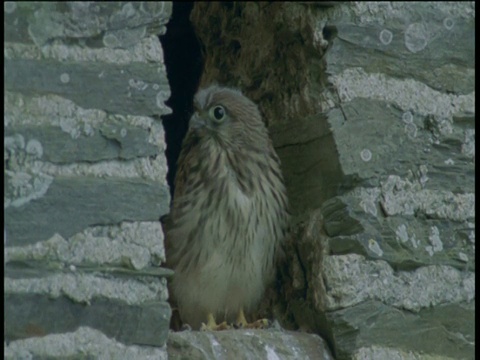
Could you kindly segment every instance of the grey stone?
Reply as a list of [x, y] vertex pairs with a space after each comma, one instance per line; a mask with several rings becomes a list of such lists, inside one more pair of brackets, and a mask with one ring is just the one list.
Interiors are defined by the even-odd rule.
[[90, 225], [108, 225], [117, 224], [123, 221], [154, 221], [169, 212], [169, 191], [166, 185], [158, 182], [138, 179], [130, 179], [114, 178], [104, 179], [89, 177], [64, 177], [58, 176], [53, 181], [45, 194], [40, 198], [18, 207], [12, 206], [5, 209], [5, 223], [11, 246], [27, 245], [50, 238], [54, 233], [58, 233], [66, 239]]
[[[328, 120], [331, 125], [342, 171], [346, 178], [344, 182], [351, 186], [352, 177], [360, 177], [355, 181], [367, 180], [371, 181], [376, 180], [373, 184], [379, 185], [377, 180], [388, 174], [397, 173], [404, 174], [414, 171], [418, 173], [413, 175], [425, 182], [427, 187], [438, 188], [448, 188], [453, 185], [456, 191], [473, 188], [474, 175], [474, 163], [458, 151], [463, 141], [464, 135], [464, 130], [453, 125], [456, 141], [444, 141], [442, 145], [433, 143], [432, 135], [425, 124], [427, 117], [416, 116], [393, 107], [384, 102], [362, 99], [355, 99], [328, 113]], [[423, 164], [426, 168], [423, 175], [420, 168]], [[410, 125], [415, 127], [414, 134], [410, 130]]]
[[[327, 199], [335, 195], [340, 185], [338, 179], [342, 176], [340, 164], [337, 159], [337, 152], [335, 148], [334, 139], [324, 114], [322, 114], [298, 120], [285, 126], [280, 126], [273, 124], [269, 129], [270, 135], [275, 145], [275, 149], [282, 162], [282, 166], [292, 211], [296, 215], [318, 207]], [[301, 182], [300, 187], [294, 185]]]
[[[69, 63], [49, 61], [38, 61], [25, 59], [5, 60], [5, 89], [28, 94], [36, 93], [60, 95], [72, 100], [77, 104], [85, 108], [93, 108], [100, 109], [115, 113], [137, 115], [159, 115], [166, 114], [170, 111], [163, 103], [171, 96], [166, 75], [163, 68], [156, 64], [133, 63], [125, 65], [94, 63]], [[138, 82], [142, 82], [143, 86], [138, 87]]]
[[23, 359], [30, 358], [46, 360], [59, 359], [81, 360], [90, 359], [110, 359], [129, 360], [133, 359], [146, 360], [165, 360], [168, 358], [165, 346], [161, 347], [143, 346], [139, 346], [135, 345], [127, 346], [106, 336], [100, 331], [87, 327], [79, 327], [76, 331], [62, 334], [53, 334], [41, 337], [34, 337], [22, 340], [12, 341], [5, 346], [5, 359]]
[[384, 346], [375, 346], [367, 346], [359, 348], [353, 353], [351, 358], [354, 360], [382, 360], [386, 359], [393, 360], [453, 360], [454, 358], [446, 356], [440, 355], [431, 355], [425, 354], [421, 352], [414, 352], [410, 350], [405, 350], [405, 351], [390, 347]]
[[[278, 297], [267, 298], [261, 308], [292, 328], [322, 334], [339, 358], [412, 360], [471, 359], [475, 345], [475, 221], [475, 89], [475, 3], [467, 3], [328, 2], [329, 8], [310, 3], [195, 3], [190, 19], [208, 54], [201, 83], [217, 82], [239, 88], [259, 105], [282, 163], [294, 215], [293, 232]], [[151, 324], [154, 316], [167, 316], [166, 310], [148, 308], [149, 300], [164, 307], [166, 269], [158, 268], [164, 261], [158, 218], [168, 211], [168, 195], [163, 181], [166, 169], [162, 131], [149, 118], [170, 111], [164, 104], [169, 95], [161, 46], [153, 34], [163, 33], [172, 9], [172, 3], [111, 3], [5, 3], [6, 78], [5, 145], [6, 295], [17, 303], [6, 314], [24, 322], [15, 335], [41, 335], [44, 327], [55, 328], [54, 318], [64, 308], [79, 316], [71, 331], [97, 315], [106, 334], [125, 336], [128, 331], [136, 343], [153, 342], [149, 328], [163, 334], [169, 323]], [[251, 332], [245, 330], [217, 333], [170, 333], [169, 356], [176, 358], [278, 358], [319, 357], [325, 343], [313, 335], [275, 331]], [[81, 327], [75, 332], [13, 341], [7, 345], [6, 358], [167, 358], [166, 347], [124, 346], [93, 329]], [[125, 312], [136, 329], [123, 324]], [[27, 315], [33, 314], [34, 326], [28, 325]], [[62, 153], [61, 146], [79, 151]], [[126, 193], [128, 205], [117, 196]], [[71, 317], [58, 321], [64, 327]], [[149, 319], [138, 317], [143, 310]]]
[[[473, 323], [468, 319], [474, 316], [474, 309], [470, 306], [441, 306], [435, 309], [426, 309], [418, 314], [414, 314], [396, 309], [374, 301], [368, 301], [358, 305], [327, 314], [328, 319], [334, 322], [333, 332], [336, 339], [336, 355], [338, 360], [349, 359], [355, 348], [371, 345], [382, 346], [419, 353], [426, 352], [432, 355], [444, 356], [459, 359], [474, 359], [475, 345], [469, 334], [473, 333]], [[445, 314], [441, 314], [442, 309], [446, 310]], [[456, 319], [452, 322], [452, 316]]]
[[83, 2], [24, 3], [10, 2], [5, 4], [5, 70], [7, 74], [5, 101], [5, 239], [5, 297], [7, 358], [70, 359], [133, 359], [166, 359], [166, 342], [171, 312], [169, 305], [166, 279], [173, 271], [159, 267], [165, 260], [162, 229], [159, 218], [169, 212], [170, 194], [165, 180], [166, 168], [164, 133], [158, 116], [172, 111], [164, 104], [170, 95], [161, 45], [157, 36], [166, 32], [165, 25], [171, 16], [172, 4], [168, 2], [147, 3]]
[[[328, 72], [332, 74], [339, 73], [348, 68], [359, 67], [370, 73], [381, 72], [390, 76], [416, 79], [439, 91], [446, 91], [462, 94], [466, 94], [474, 90], [475, 46], [475, 35], [472, 31], [474, 19], [451, 18], [439, 8], [435, 9], [428, 5], [416, 4], [417, 19], [390, 19], [383, 26], [375, 24], [361, 25], [332, 21], [328, 25], [336, 27], [338, 34], [331, 49], [327, 52]], [[385, 58], [388, 58], [388, 66], [385, 66]], [[429, 67], [423, 66], [428, 61]]]
[[[459, 95], [452, 93], [445, 93], [435, 90], [421, 82], [411, 79], [400, 79], [386, 76], [381, 73], [368, 73], [360, 68], [349, 68], [339, 74], [330, 76], [329, 79], [334, 87], [338, 96], [343, 103], [347, 103], [356, 98], [368, 98], [385, 101], [401, 109], [407, 113], [417, 114], [421, 116], [436, 115], [441, 117], [464, 116], [471, 116], [475, 111], [475, 97], [473, 91], [465, 95]], [[405, 124], [408, 125], [406, 133], [415, 139], [417, 126], [415, 127], [411, 124]]]
[[13, 42], [34, 43], [40, 47], [49, 41], [59, 38], [67, 38], [72, 40], [86, 38], [93, 38], [123, 29], [128, 29], [129, 36], [117, 37], [115, 47], [129, 47], [135, 40], [139, 40], [145, 34], [141, 32], [135, 35], [136, 31], [143, 26], [150, 33], [161, 34], [165, 32], [165, 25], [172, 14], [172, 5], [168, 2], [147, 3], [93, 2], [76, 2], [70, 3], [52, 2], [48, 4], [34, 3], [16, 3], [7, 7], [9, 16], [5, 18], [5, 40]]
[[[5, 136], [18, 136], [20, 133], [31, 145], [31, 151], [35, 151], [34, 145], [41, 149], [41, 153], [38, 157], [45, 161], [62, 164], [62, 163], [83, 162], [83, 161], [92, 162], [116, 159], [124, 159], [129, 160], [137, 157], [154, 156], [158, 155], [162, 151], [158, 147], [148, 143], [149, 132], [143, 129], [126, 124], [111, 121], [113, 122], [104, 124], [97, 130], [93, 128], [88, 136], [82, 134], [73, 140], [71, 135], [63, 130], [59, 127], [51, 126], [23, 126], [7, 127], [5, 130]], [[28, 143], [25, 151], [29, 152]]]
[[330, 311], [354, 306], [369, 300], [377, 300], [387, 305], [412, 312], [416, 312], [443, 304], [470, 303], [475, 297], [475, 274], [470, 272], [464, 272], [448, 266], [429, 266], [421, 267], [413, 271], [400, 271], [394, 272], [391, 266], [385, 261], [367, 261], [361, 256], [353, 254], [346, 255], [328, 256], [324, 258], [322, 273], [326, 280], [326, 308]]
[[[472, 358], [474, 345], [473, 317], [475, 256], [474, 212], [475, 154], [475, 76], [475, 6], [472, 2], [454, 3], [343, 2], [327, 9], [305, 3], [240, 4], [230, 7], [220, 3], [195, 5], [191, 17], [197, 33], [208, 50], [202, 84], [215, 81], [239, 87], [259, 105], [282, 163], [293, 213], [292, 238], [286, 248], [278, 297], [263, 307], [277, 314], [282, 324], [323, 335], [336, 351], [337, 358], [374, 359], [435, 359]], [[441, 315], [445, 305], [453, 307], [449, 315], [467, 322], [461, 330]], [[430, 318], [424, 324], [422, 319], [431, 309]], [[343, 317], [351, 309], [352, 318]], [[380, 301], [367, 309], [372, 300]]]
[[[470, 221], [474, 213], [474, 194], [455, 194], [436, 191], [421, 190], [420, 184], [415, 184], [396, 178], [385, 181], [383, 188], [360, 188], [327, 201], [322, 205], [323, 222], [326, 233], [332, 238], [328, 245], [332, 254], [342, 254], [352, 252], [373, 258], [386, 260], [399, 269], [410, 270], [422, 265], [444, 264], [460, 269], [475, 270], [475, 250], [470, 240], [473, 236], [474, 226]], [[391, 182], [397, 184], [393, 188], [385, 185]], [[390, 204], [387, 210], [385, 203]], [[381, 216], [387, 214], [386, 219]]]
[[[346, 224], [345, 235], [328, 236], [323, 233], [322, 211], [314, 211], [293, 234], [295, 240], [287, 250], [290, 269], [286, 282], [282, 284], [287, 301], [279, 318], [287, 322], [293, 316], [297, 325], [302, 329], [320, 334], [332, 345], [337, 357], [348, 359], [361, 354], [377, 354], [373, 359], [381, 359], [380, 354], [393, 354], [397, 351], [411, 354], [400, 359], [419, 359], [437, 358], [441, 352], [432, 351], [437, 340], [435, 336], [429, 337], [410, 348], [408, 339], [402, 340], [401, 344], [393, 340], [400, 333], [417, 333], [416, 322], [399, 323], [396, 319], [391, 326], [385, 319], [373, 314], [375, 330], [371, 338], [367, 334], [364, 343], [359, 340], [363, 333], [370, 334], [372, 323], [360, 319], [348, 329], [341, 330], [344, 324], [337, 315], [373, 301], [395, 313], [401, 318], [406, 314], [421, 323], [424, 316], [428, 316], [428, 322], [440, 332], [444, 341], [449, 341], [453, 349], [462, 349], [461, 355], [453, 351], [443, 354], [448, 358], [469, 358], [474, 342], [470, 340], [474, 337], [473, 322], [475, 292], [474, 251], [469, 240], [464, 238], [461, 245], [445, 231], [452, 227], [447, 223], [438, 232], [430, 229], [416, 240], [409, 227], [421, 226], [412, 221], [390, 217], [383, 222], [396, 220], [396, 233], [387, 237], [387, 233], [378, 233], [376, 238], [366, 235], [378, 232], [372, 229], [382, 228], [382, 224], [371, 225], [362, 221], [350, 225], [345, 211], [348, 207], [337, 209], [337, 215], [329, 215], [332, 221]], [[362, 308], [352, 314], [352, 322], [366, 310]], [[346, 235], [353, 230], [362, 232], [361, 236]], [[465, 253], [466, 262], [461, 260], [460, 250], [471, 251]], [[385, 349], [381, 351], [366, 350], [373, 346]], [[433, 256], [426, 250], [429, 245], [432, 249]], [[448, 307], [448, 312], [442, 313], [443, 307]], [[466, 225], [473, 229], [474, 223]], [[344, 230], [339, 225], [336, 231]], [[339, 203], [328, 201], [331, 205]], [[354, 254], [363, 252], [364, 256]], [[450, 322], [457, 317], [458, 321]], [[340, 334], [335, 331], [346, 331]]]
[[36, 336], [42, 336], [53, 333], [61, 333], [75, 331], [81, 326], [89, 326], [102, 332], [107, 336], [125, 344], [163, 346], [167, 339], [169, 322], [171, 313], [170, 306], [165, 301], [153, 301], [146, 303], [134, 305], [108, 299], [100, 298], [93, 300], [88, 305], [75, 303], [63, 296], [53, 299], [46, 295], [28, 294], [5, 294], [5, 321], [7, 325], [5, 329], [5, 339], [8, 341]]
[[170, 332], [167, 345], [169, 359], [189, 359], [193, 360], [206, 359], [238, 360], [257, 359], [317, 359], [322, 360], [333, 359], [324, 341], [318, 336], [311, 334], [271, 329], [273, 330], [231, 330], [211, 332], [186, 331], [180, 332]]
[[95, 226], [87, 228], [82, 232], [65, 239], [57, 233], [51, 238], [46, 241], [24, 246], [10, 246], [6, 248], [5, 259], [9, 262], [17, 261], [60, 262], [77, 266], [81, 264], [116, 266], [121, 266], [143, 271], [152, 265], [159, 266], [165, 262], [165, 253], [163, 243], [164, 238], [161, 222], [155, 221], [153, 222], [126, 222], [118, 226]]
[[63, 296], [77, 303], [89, 303], [98, 298], [103, 298], [124, 303], [128, 305], [136, 305], [147, 302], [156, 301], [166, 301], [168, 297], [166, 286], [166, 280], [163, 276], [171, 274], [171, 270], [159, 268], [147, 269], [136, 272], [112, 266], [104, 268], [100, 266], [69, 265], [57, 262], [39, 262], [25, 261], [23, 262], [10, 262], [6, 264], [5, 293], [12, 294], [30, 294], [47, 295], [52, 298], [57, 298]]
[[[100, 266], [93, 264], [67, 264], [63, 262], [48, 260], [50, 261], [25, 259], [19, 260], [16, 259], [12, 260], [8, 259], [8, 263], [5, 267], [5, 276], [11, 279], [32, 279], [36, 277], [49, 276], [56, 273], [61, 274], [74, 274], [77, 270], [87, 274], [95, 274], [100, 272], [114, 276], [123, 277], [128, 280], [130, 276], [137, 277], [147, 276], [156, 278], [151, 283], [155, 283], [158, 290], [158, 281], [161, 281], [160, 290], [164, 292], [160, 296], [167, 300], [167, 295], [165, 291], [165, 282], [160, 278], [169, 277], [173, 274], [172, 270], [156, 266], [150, 266], [139, 270], [129, 268], [125, 266], [105, 265]], [[34, 287], [41, 293], [45, 293], [51, 290], [43, 284], [48, 284], [48, 280], [42, 284], [35, 284]], [[60, 276], [56, 278], [65, 284], [71, 280], [67, 277]], [[81, 300], [90, 299], [91, 294], [81, 294]], [[28, 290], [28, 286], [34, 282], [24, 282], [23, 291]], [[18, 248], [7, 248], [7, 257], [11, 251]], [[137, 301], [135, 293], [131, 298], [133, 302]], [[95, 282], [95, 277], [90, 277], [92, 283]], [[123, 298], [119, 297], [123, 300], [129, 302], [128, 298]], [[82, 280], [89, 280], [89, 277], [84, 277]], [[13, 287], [11, 288], [15, 289], [16, 285], [12, 281]], [[150, 290], [144, 292], [144, 294], [150, 294]], [[157, 297], [158, 293], [154, 293], [153, 297]], [[61, 290], [61, 287], [56, 288]]]

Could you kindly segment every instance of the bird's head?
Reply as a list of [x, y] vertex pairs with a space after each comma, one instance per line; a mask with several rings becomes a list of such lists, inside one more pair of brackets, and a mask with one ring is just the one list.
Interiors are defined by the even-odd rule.
[[195, 112], [190, 120], [189, 131], [193, 132], [200, 138], [211, 139], [221, 146], [238, 147], [264, 146], [268, 140], [268, 136], [266, 128], [263, 122], [259, 111], [256, 105], [238, 90], [213, 85], [199, 91], [196, 95], [194, 101]]

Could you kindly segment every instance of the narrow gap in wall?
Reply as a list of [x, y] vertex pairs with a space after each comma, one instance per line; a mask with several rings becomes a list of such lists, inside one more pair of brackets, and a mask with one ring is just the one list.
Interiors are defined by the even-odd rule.
[[167, 181], [169, 185], [172, 196], [174, 191], [174, 182], [177, 165], [177, 160], [181, 149], [181, 145], [188, 128], [188, 122], [193, 110], [193, 96], [197, 89], [203, 68], [203, 59], [200, 44], [195, 34], [193, 26], [190, 21], [190, 15], [194, 2], [173, 2], [172, 18], [168, 24], [166, 34], [160, 37], [163, 49], [168, 78], [171, 90], [171, 98], [165, 103], [172, 109], [172, 113], [162, 117], [165, 131], [166, 143], [166, 155], [168, 167]]

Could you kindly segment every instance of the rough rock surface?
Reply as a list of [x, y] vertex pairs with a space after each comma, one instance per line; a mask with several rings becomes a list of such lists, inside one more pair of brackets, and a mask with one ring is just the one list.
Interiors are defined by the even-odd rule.
[[[164, 103], [170, 94], [159, 36], [171, 15], [171, 3], [70, 2], [34, 3], [6, 2], [4, 6], [5, 106], [4, 122], [5, 136], [4, 154], [5, 260], [5, 324], [6, 358], [167, 358], [165, 346], [171, 311], [167, 301], [166, 277], [172, 273], [161, 267], [165, 260], [162, 229], [158, 219], [169, 211], [169, 192], [167, 184], [164, 133], [159, 117], [171, 111]], [[136, 345], [156, 345], [149, 348]]]
[[475, 271], [475, 193], [474, 189], [475, 131], [475, 7], [473, 2], [452, 3], [336, 2], [321, 5], [311, 2], [292, 3], [196, 4], [191, 17], [206, 51], [206, 66], [201, 83], [216, 81], [238, 87], [259, 103], [282, 163], [295, 220], [279, 287], [281, 294], [266, 300], [260, 312], [277, 317], [284, 326], [316, 333], [325, 337], [337, 359], [421, 359], [442, 358], [469, 359], [474, 357]]
[[270, 329], [268, 330], [231, 330], [212, 332], [185, 331], [181, 332], [171, 332], [168, 339], [167, 347], [169, 359], [211, 360], [209, 359], [224, 360], [275, 359], [293, 360], [298, 359], [321, 359], [328, 360], [333, 358], [324, 341], [318, 336], [298, 332]]
[[5, 346], [5, 359], [27, 359], [31, 358], [46, 359], [114, 359], [125, 360], [129, 359], [152, 360], [164, 360], [168, 359], [165, 344], [163, 347], [141, 346], [138, 345], [126, 346], [120, 342], [110, 339], [101, 332], [87, 327], [80, 327], [75, 332], [71, 332], [59, 334], [51, 334], [44, 337], [33, 337], [26, 339], [13, 341]]
[[194, 3], [191, 19], [206, 56], [202, 85], [213, 81], [239, 88], [259, 104], [282, 162], [294, 219], [277, 286], [269, 290], [257, 314], [277, 318], [281, 326], [294, 331], [168, 332], [169, 309], [167, 298], [162, 228], [157, 220], [169, 211], [164, 134], [159, 118], [171, 110], [164, 104], [170, 95], [159, 37], [172, 13], [171, 2], [71, 2], [35, 3], [5, 2], [4, 6], [5, 108], [4, 120], [5, 294], [5, 357], [9, 358], [221, 359], [254, 358], [282, 359], [299, 358], [379, 359], [474, 359], [475, 341], [475, 175], [475, 2], [348, 2]]

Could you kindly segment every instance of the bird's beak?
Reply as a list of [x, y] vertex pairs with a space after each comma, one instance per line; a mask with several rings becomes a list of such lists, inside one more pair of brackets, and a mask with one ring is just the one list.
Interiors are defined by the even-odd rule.
[[202, 117], [201, 118], [197, 112], [195, 112], [192, 116], [190, 120], [189, 126], [193, 129], [200, 129], [206, 126], [205, 122]]
[[189, 125], [192, 130], [199, 130], [204, 128], [208, 125], [207, 124], [204, 117], [195, 112], [190, 119], [190, 123]]

